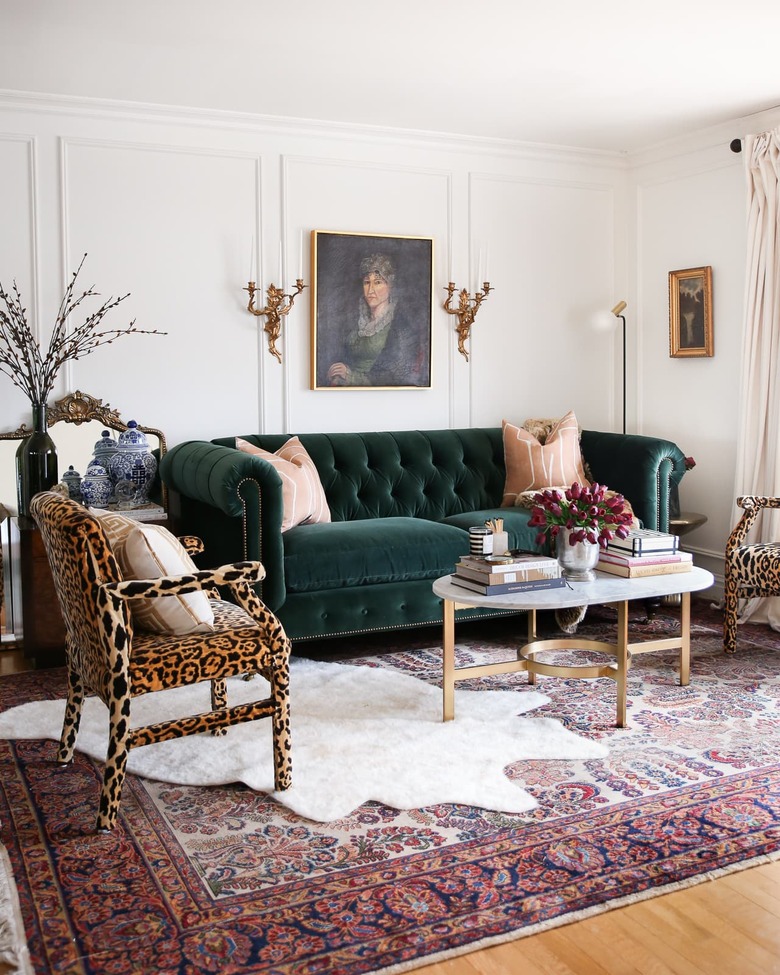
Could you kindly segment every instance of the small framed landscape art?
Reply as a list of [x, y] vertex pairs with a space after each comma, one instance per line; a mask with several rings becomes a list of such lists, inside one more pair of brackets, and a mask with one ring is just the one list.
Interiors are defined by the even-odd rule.
[[312, 232], [312, 262], [314, 282], [312, 290], [312, 351], [311, 388], [315, 390], [428, 388], [431, 384], [431, 330], [433, 310], [433, 238], [320, 231]]
[[710, 357], [714, 355], [712, 299], [712, 268], [707, 266], [669, 272], [669, 319], [670, 357]]

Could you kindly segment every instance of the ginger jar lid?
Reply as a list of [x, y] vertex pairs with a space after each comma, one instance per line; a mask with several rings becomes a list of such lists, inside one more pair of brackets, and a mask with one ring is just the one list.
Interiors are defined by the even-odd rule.
[[145, 450], [149, 450], [149, 444], [146, 435], [139, 429], [136, 421], [130, 420], [128, 423], [128, 429], [119, 434], [118, 441], [118, 449], [125, 449], [129, 448], [137, 450], [141, 449]]
[[113, 438], [109, 430], [103, 430], [101, 437], [95, 444], [93, 452], [94, 457], [97, 459], [108, 454], [113, 454], [117, 448], [117, 443]]

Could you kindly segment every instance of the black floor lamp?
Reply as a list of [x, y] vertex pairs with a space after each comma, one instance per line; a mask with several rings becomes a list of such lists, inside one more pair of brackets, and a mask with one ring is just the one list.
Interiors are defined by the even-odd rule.
[[626, 319], [622, 313], [627, 308], [627, 303], [621, 300], [608, 312], [604, 310], [596, 313], [592, 316], [591, 323], [592, 327], [600, 331], [611, 332], [615, 325], [615, 318], [621, 319], [622, 324], [622, 405], [623, 433], [626, 434], [626, 363], [627, 359], [626, 346]]
[[623, 434], [626, 434], [626, 321], [625, 317], [622, 313], [627, 306], [626, 302], [621, 300], [612, 308], [611, 313], [622, 321], [622, 362], [623, 402], [622, 406], [623, 410]]

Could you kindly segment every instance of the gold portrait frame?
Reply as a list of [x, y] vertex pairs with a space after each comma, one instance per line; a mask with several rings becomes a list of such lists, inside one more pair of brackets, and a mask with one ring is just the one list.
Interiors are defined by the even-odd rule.
[[[431, 385], [434, 238], [353, 232], [311, 230], [311, 262], [313, 283], [311, 291], [311, 389], [316, 391], [429, 389]], [[392, 306], [384, 340], [377, 338], [374, 346], [381, 347], [370, 367], [370, 339], [361, 349], [361, 337], [376, 335], [386, 327], [381, 326], [372, 333], [370, 324], [360, 318], [368, 316], [362, 269], [368, 259], [379, 256], [391, 279], [390, 292]], [[349, 355], [363, 356], [362, 371]], [[335, 365], [340, 375], [331, 375]]]
[[699, 357], [712, 357], [714, 353], [713, 331], [712, 280], [712, 266], [669, 271], [669, 329], [670, 357], [676, 358]]

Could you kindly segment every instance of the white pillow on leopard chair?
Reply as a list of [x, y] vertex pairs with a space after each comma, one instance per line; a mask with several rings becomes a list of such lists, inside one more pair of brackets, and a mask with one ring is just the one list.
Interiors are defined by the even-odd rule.
[[[141, 523], [115, 512], [89, 508], [90, 512], [99, 518], [124, 579], [154, 579], [166, 576], [186, 574], [198, 571], [197, 567], [179, 541], [163, 526]], [[151, 599], [140, 598], [129, 601], [134, 624], [140, 629], [161, 634], [183, 635], [214, 630], [214, 615], [213, 610], [205, 592], [162, 597]]]
[[[124, 578], [149, 579], [198, 572], [197, 567], [179, 541], [163, 526], [140, 524], [127, 535], [120, 564]], [[199, 632], [208, 632], [214, 629], [214, 613], [205, 591], [181, 595], [130, 601], [133, 618], [138, 627], [156, 633], [181, 635]]]

